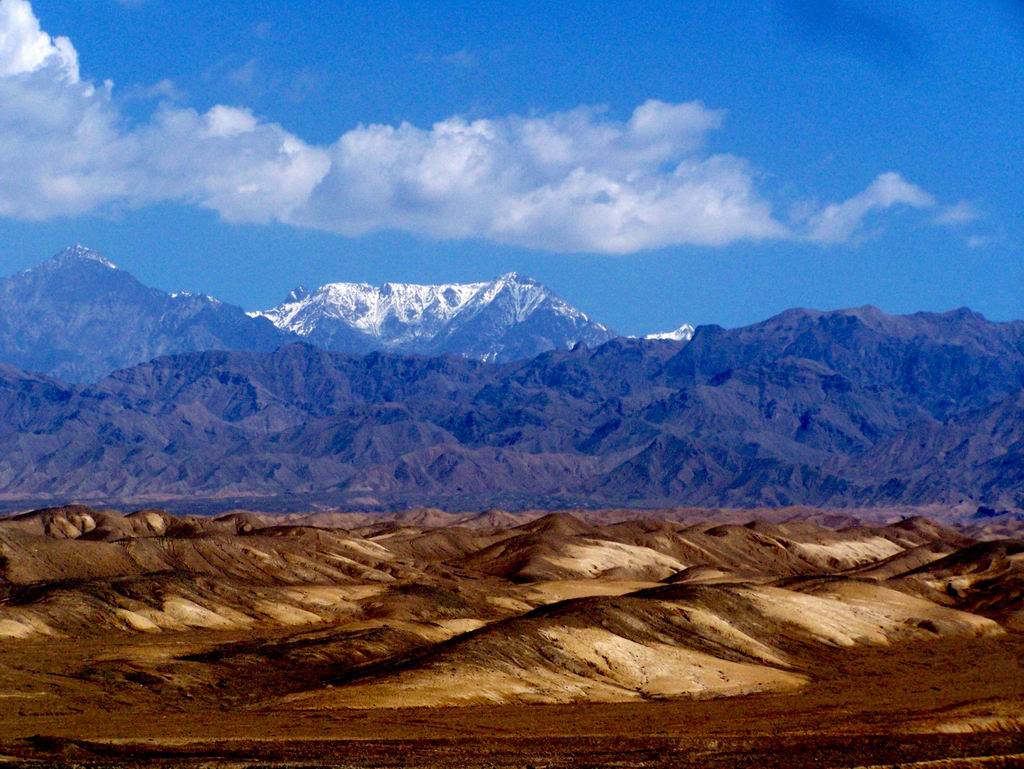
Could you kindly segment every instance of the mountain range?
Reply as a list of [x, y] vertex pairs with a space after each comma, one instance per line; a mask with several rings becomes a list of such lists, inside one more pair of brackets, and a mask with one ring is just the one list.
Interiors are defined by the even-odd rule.
[[351, 352], [367, 352], [377, 349], [418, 354], [455, 354], [491, 361], [508, 361], [528, 358], [552, 349], [567, 348], [578, 342], [594, 346], [615, 337], [615, 333], [572, 306], [532, 279], [510, 272], [493, 281], [464, 284], [426, 285], [387, 283], [379, 287], [355, 283], [329, 283], [311, 292], [303, 288], [294, 289], [280, 306], [250, 315], [268, 319], [278, 328], [326, 349]]
[[73, 385], [8, 367], [0, 368], [0, 496], [11, 506], [23, 500], [176, 500], [195, 509], [204, 498], [214, 505], [306, 509], [315, 504], [366, 509], [434, 504], [452, 509], [504, 507], [722, 505], [986, 505], [995, 510], [1024, 508], [1024, 322], [994, 323], [969, 310], [896, 316], [866, 307], [830, 312], [794, 309], [744, 329], [698, 326], [689, 342], [617, 338], [595, 347], [553, 350], [524, 361], [490, 365], [470, 358], [336, 353], [299, 342], [268, 352], [197, 352], [166, 356], [116, 372], [90, 386]]
[[567, 349], [580, 342], [595, 346], [616, 336], [613, 331], [592, 320], [534, 280], [511, 273], [491, 282], [429, 286], [389, 283], [377, 288], [365, 284], [331, 283], [311, 292], [298, 288], [278, 307], [262, 312], [246, 313], [243, 309], [202, 294], [186, 292], [168, 293], [146, 286], [94, 250], [76, 244], [37, 267], [0, 280], [0, 362], [76, 382], [95, 381], [112, 371], [168, 354], [212, 350], [271, 351], [289, 342], [306, 341], [329, 350], [353, 353], [381, 350], [424, 355], [450, 354], [492, 361], [521, 360], [552, 349]]

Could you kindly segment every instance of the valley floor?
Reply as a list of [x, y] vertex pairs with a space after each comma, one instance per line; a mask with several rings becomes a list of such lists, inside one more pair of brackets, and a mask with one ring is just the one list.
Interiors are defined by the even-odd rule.
[[[90, 670], [141, 668], [156, 657], [179, 657], [248, 639], [232, 634], [185, 634], [172, 638], [92, 641], [5, 642], [1, 654], [0, 756], [9, 761], [115, 766], [296, 765], [460, 767], [576, 766], [781, 767], [930, 766], [1024, 766], [1024, 634], [1012, 633], [1002, 637], [970, 642], [941, 641], [884, 650], [838, 651], [819, 660], [811, 684], [796, 693], [770, 693], [724, 698], [618, 703], [443, 708], [302, 710], [264, 706], [274, 682], [255, 677], [240, 684], [249, 697], [183, 696], [152, 697], [140, 674], [137, 695], [122, 689], [114, 699], [87, 682]], [[61, 692], [27, 690], [32, 685]]]

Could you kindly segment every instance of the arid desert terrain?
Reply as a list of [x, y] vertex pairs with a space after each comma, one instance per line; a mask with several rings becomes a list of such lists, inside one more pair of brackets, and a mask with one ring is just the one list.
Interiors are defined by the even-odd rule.
[[213, 519], [146, 510], [127, 514], [68, 505], [0, 519], [0, 760], [42, 765], [123, 766], [515, 766], [852, 767], [856, 766], [1007, 767], [1024, 763], [1024, 542], [1012, 531], [946, 527], [926, 518], [878, 515], [872, 524], [822, 510], [707, 511], [693, 510], [454, 514], [431, 509], [395, 514], [328, 513], [271, 517], [237, 513]]

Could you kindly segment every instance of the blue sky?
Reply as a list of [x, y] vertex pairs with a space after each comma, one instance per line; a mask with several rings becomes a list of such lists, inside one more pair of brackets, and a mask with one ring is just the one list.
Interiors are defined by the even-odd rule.
[[676, 3], [234, 2], [0, 0], [0, 98], [9, 118], [0, 117], [0, 273], [30, 266], [69, 242], [81, 241], [101, 250], [152, 286], [202, 290], [252, 309], [277, 303], [291, 286], [339, 280], [436, 282], [485, 279], [513, 269], [537, 277], [577, 305], [626, 334], [696, 323], [745, 324], [795, 305], [829, 308], [870, 303], [895, 312], [970, 306], [995, 319], [1024, 318], [1024, 5], [1006, 0], [884, 4], [840, 0]]

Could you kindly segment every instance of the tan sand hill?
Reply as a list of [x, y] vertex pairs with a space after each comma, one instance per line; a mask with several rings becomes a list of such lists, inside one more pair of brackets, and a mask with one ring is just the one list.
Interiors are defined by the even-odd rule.
[[1008, 626], [1024, 630], [1024, 540], [997, 540], [975, 544], [911, 570], [891, 580], [894, 586], [922, 596], [941, 604], [955, 607], [998, 619]]
[[[603, 763], [715, 758], [719, 748], [679, 749], [679, 739], [698, 729], [717, 742], [730, 733], [747, 764], [760, 766], [745, 735], [775, 741], [780, 724], [815, 747], [804, 754], [813, 765], [842, 765], [845, 729], [869, 730], [875, 746], [883, 733], [960, 735], [964, 746], [1006, 751], [1024, 703], [1021, 542], [972, 542], [961, 533], [921, 519], [890, 520], [888, 511], [863, 524], [842, 513], [788, 510], [750, 521], [731, 511], [624, 511], [458, 514], [428, 509], [375, 517], [366, 513], [266, 516], [237, 511], [212, 519], [147, 509], [128, 514], [68, 505], [0, 521], [0, 755], [97, 761], [133, 735], [161, 762], [173, 751], [211, 751], [247, 762], [302, 765], [309, 755], [334, 756], [344, 765], [377, 765], [394, 760], [395, 743], [374, 753], [362, 738], [369, 723], [390, 741], [425, 734], [449, 756], [418, 759], [423, 741], [402, 748], [402, 760], [425, 767], [460, 763], [463, 749], [442, 739], [450, 724], [475, 724], [460, 735], [489, 735], [481, 755], [493, 756], [496, 723], [516, 734], [578, 732], [575, 747], [563, 749], [554, 765], [572, 766], [593, 752], [594, 708], [607, 707], [608, 748]], [[312, 741], [337, 728], [359, 737], [363, 758]], [[619, 755], [625, 728], [646, 746], [656, 733], [676, 735], [653, 753]], [[885, 760], [932, 754], [894, 743]], [[519, 765], [508, 757], [476, 764]], [[81, 742], [87, 733], [110, 743]]]
[[664, 587], [619, 598], [591, 598], [568, 601], [478, 630], [399, 664], [374, 668], [345, 686], [290, 698], [291, 707], [376, 707], [468, 705], [478, 703], [556, 703], [578, 701], [613, 701], [681, 695], [726, 695], [800, 686], [808, 680], [803, 672], [818, 646], [888, 645], [937, 638], [976, 638], [1004, 632], [991, 620], [945, 608], [873, 584], [835, 580], [798, 592], [769, 587]]

